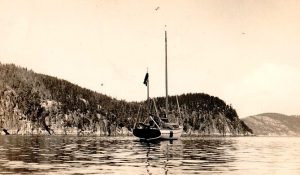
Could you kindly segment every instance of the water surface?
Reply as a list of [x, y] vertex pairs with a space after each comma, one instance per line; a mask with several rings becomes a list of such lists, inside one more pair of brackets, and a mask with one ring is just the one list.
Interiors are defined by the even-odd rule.
[[12, 136], [0, 136], [0, 174], [72, 174], [76, 175], [83, 174], [138, 174], [170, 174], [186, 175], [193, 174], [253, 174], [257, 175], [264, 174], [300, 174], [300, 137], [241, 137], [219, 138], [183, 138], [174, 142], [164, 141], [153, 143], [145, 143], [137, 141], [131, 137], [85, 137], [63, 136]]

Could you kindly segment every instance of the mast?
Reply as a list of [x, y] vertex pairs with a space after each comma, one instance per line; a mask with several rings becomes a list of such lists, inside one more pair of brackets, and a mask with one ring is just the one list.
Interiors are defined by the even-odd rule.
[[165, 28], [165, 80], [166, 96], [166, 119], [168, 116], [168, 71], [167, 67], [168, 69], [167, 62], [167, 32]]
[[150, 104], [149, 91], [149, 78], [148, 67], [147, 69], [147, 74], [148, 76], [147, 79], [148, 77], [147, 82], [147, 107], [148, 109], [147, 108], [148, 112], [148, 116], [150, 116]]
[[[178, 96], [176, 94], [176, 99], [177, 103], [178, 111], [180, 119], [181, 119], [181, 113], [179, 104], [178, 100]], [[177, 118], [177, 123], [179, 123], [178, 116]]]

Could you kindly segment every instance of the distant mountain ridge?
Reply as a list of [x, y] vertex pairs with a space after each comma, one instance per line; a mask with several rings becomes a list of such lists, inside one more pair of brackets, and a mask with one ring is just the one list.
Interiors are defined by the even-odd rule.
[[[123, 100], [118, 100], [103, 94], [92, 91], [58, 78], [36, 73], [30, 70], [10, 64], [0, 64], [0, 130], [5, 130], [12, 134], [64, 134], [87, 135], [107, 135], [128, 134], [136, 122], [145, 120], [147, 113], [145, 102], [127, 102]], [[180, 119], [184, 126], [184, 129], [187, 135], [247, 135], [251, 134], [251, 130], [244, 122], [239, 119], [235, 110], [221, 99], [202, 93], [196, 93], [192, 94], [183, 94], [178, 97], [181, 108]], [[175, 96], [170, 96], [170, 115], [171, 117], [179, 114]], [[159, 114], [163, 114], [165, 99], [161, 97], [159, 98], [154, 98]], [[156, 113], [152, 104], [151, 113]]]
[[256, 115], [247, 117], [243, 119], [242, 119], [246, 124], [248, 126], [253, 130], [253, 134], [257, 135], [278, 136], [300, 136], [300, 116], [298, 115], [292, 115], [290, 116], [282, 114], [276, 113], [263, 113]]

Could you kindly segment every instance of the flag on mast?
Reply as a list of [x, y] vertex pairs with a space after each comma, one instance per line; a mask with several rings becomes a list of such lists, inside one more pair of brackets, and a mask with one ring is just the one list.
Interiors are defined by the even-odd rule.
[[145, 76], [143, 84], [145, 84], [147, 87], [148, 83], [148, 80], [149, 76], [148, 71]]

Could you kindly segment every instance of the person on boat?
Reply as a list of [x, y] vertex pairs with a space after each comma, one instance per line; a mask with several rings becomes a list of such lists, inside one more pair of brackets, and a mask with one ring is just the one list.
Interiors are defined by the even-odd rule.
[[149, 123], [150, 127], [153, 127], [151, 128], [155, 127], [156, 127], [156, 126], [153, 120], [150, 120]]
[[111, 121], [109, 120], [107, 120], [107, 128], [108, 136], [111, 136]]

